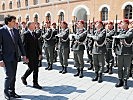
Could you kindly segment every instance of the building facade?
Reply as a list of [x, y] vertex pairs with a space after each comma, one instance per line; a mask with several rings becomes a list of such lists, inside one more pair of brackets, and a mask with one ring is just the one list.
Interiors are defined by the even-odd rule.
[[103, 20], [101, 21], [115, 20], [115, 16], [118, 15], [118, 20], [120, 20], [124, 18], [129, 18], [127, 19], [133, 20], [133, 0], [1, 0], [0, 11], [0, 15], [5, 16], [9, 14], [10, 15], [14, 15], [17, 17], [17, 21], [19, 22], [31, 20], [37, 22], [37, 21], [41, 23], [44, 21], [45, 22], [46, 20], [50, 20], [53, 22], [58, 22], [62, 20], [63, 20], [67, 21], [70, 26], [74, 21], [79, 20], [81, 19], [86, 21], [87, 23], [90, 19], [92, 21], [93, 18], [95, 18], [95, 20]]

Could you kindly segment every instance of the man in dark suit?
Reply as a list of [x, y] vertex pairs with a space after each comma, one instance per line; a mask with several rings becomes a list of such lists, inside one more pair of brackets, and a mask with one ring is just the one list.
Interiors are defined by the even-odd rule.
[[0, 66], [4, 66], [5, 71], [6, 75], [4, 87], [4, 94], [6, 99], [9, 100], [10, 100], [10, 97], [18, 98], [22, 97], [18, 95], [15, 93], [15, 86], [16, 74], [18, 58], [18, 47], [19, 47], [23, 57], [26, 62], [26, 59], [25, 52], [23, 46], [20, 36], [20, 35], [18, 30], [14, 28], [15, 24], [16, 18], [15, 16], [8, 16], [6, 17], [5, 18], [5, 25], [1, 28], [0, 29], [0, 45], [1, 49], [0, 60]]
[[26, 56], [29, 62], [28, 63], [28, 67], [29, 67], [25, 73], [21, 78], [24, 85], [28, 85], [27, 84], [26, 78], [33, 72], [33, 87], [35, 88], [42, 89], [42, 88], [38, 83], [38, 59], [40, 59], [42, 54], [42, 52], [39, 46], [38, 39], [35, 33], [36, 32], [32, 32], [35, 30], [35, 23], [33, 22], [28, 22], [27, 25], [28, 30], [26, 32], [25, 31], [24, 38], [23, 42], [26, 53]]

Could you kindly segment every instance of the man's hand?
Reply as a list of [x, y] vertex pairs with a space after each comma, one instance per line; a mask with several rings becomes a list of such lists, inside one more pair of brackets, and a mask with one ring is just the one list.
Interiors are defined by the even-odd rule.
[[5, 63], [2, 61], [0, 61], [0, 67], [5, 67]]
[[27, 56], [23, 56], [23, 62], [28, 63], [29, 61], [30, 60], [25, 57]]
[[42, 55], [39, 55], [39, 60], [43, 59], [42, 58]]

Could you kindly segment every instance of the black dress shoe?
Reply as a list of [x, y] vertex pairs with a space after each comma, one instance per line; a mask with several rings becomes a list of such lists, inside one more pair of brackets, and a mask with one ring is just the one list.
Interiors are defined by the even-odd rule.
[[24, 77], [21, 77], [22, 82], [24, 85], [28, 85], [27, 84], [26, 78], [25, 80]]
[[22, 97], [14, 92], [12, 93], [11, 91], [10, 95], [11, 97], [16, 98], [20, 98]]
[[38, 84], [34, 84], [33, 87], [38, 89], [42, 89], [42, 87]]
[[4, 96], [6, 100], [10, 100], [10, 95], [6, 95], [6, 93]]

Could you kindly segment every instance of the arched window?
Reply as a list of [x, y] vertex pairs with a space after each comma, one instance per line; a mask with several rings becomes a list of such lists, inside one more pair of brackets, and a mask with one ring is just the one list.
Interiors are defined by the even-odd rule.
[[46, 3], [50, 2], [50, 0], [46, 0]]
[[21, 20], [21, 17], [18, 17], [18, 21], [20, 24]]
[[34, 22], [38, 22], [38, 15], [36, 14], [34, 18]]
[[127, 19], [132, 19], [132, 11], [133, 13], [132, 9], [133, 9], [131, 5], [127, 5], [124, 10], [124, 18]]
[[2, 6], [2, 10], [5, 10], [5, 3], [3, 3]]
[[20, 0], [17, 0], [17, 8], [21, 7], [21, 3]]
[[102, 8], [101, 15], [101, 20], [104, 21], [108, 20], [108, 9], [109, 8], [106, 7]]
[[25, 0], [25, 6], [28, 6], [28, 0]]
[[60, 20], [60, 21], [64, 21], [64, 13], [62, 12], [61, 11], [59, 16]]
[[29, 15], [27, 15], [26, 18], [26, 22], [30, 21], [29, 20]]
[[9, 9], [12, 9], [12, 1], [10, 1], [9, 5]]
[[49, 12], [46, 17], [47, 22], [48, 21], [51, 21], [51, 16]]
[[33, 0], [33, 4], [35, 5], [38, 4], [38, 0]]

